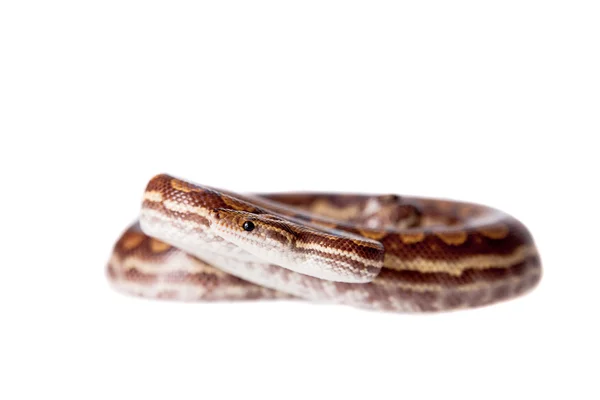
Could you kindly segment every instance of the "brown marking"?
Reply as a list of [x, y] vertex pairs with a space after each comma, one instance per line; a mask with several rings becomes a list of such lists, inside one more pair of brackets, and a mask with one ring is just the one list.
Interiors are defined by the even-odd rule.
[[150, 247], [152, 252], [157, 253], [161, 253], [167, 251], [167, 250], [172, 247], [170, 245], [159, 240], [154, 238], [151, 238], [150, 243]]
[[266, 237], [270, 238], [279, 242], [283, 244], [288, 244], [292, 243], [292, 240], [293, 236], [289, 233], [283, 230], [277, 228], [271, 227], [265, 227], [267, 226], [263, 227], [265, 234]]
[[195, 212], [181, 212], [172, 210], [168, 208], [162, 203], [157, 203], [145, 200], [143, 203], [143, 208], [150, 209], [157, 211], [167, 216], [175, 218], [180, 218], [185, 217], [186, 220], [192, 221], [197, 223], [202, 226], [210, 227], [210, 221], [205, 217]]
[[131, 250], [135, 248], [141, 244], [145, 237], [146, 236], [142, 233], [138, 232], [127, 232], [123, 237], [121, 243], [122, 248], [125, 250]]
[[339, 254], [335, 255], [316, 249], [311, 249], [307, 251], [311, 252], [310, 253], [333, 259], [333, 260], [346, 263], [351, 266], [359, 270], [362, 270], [366, 272], [370, 275], [376, 275], [382, 270], [380, 268], [365, 264], [361, 261], [345, 255]]
[[194, 191], [197, 192], [202, 192], [202, 190], [201, 189], [186, 182], [173, 178], [170, 182], [172, 188], [178, 191], [189, 193]]
[[[384, 261], [384, 266], [388, 269], [399, 271], [416, 271], [421, 274], [425, 274], [437, 272], [458, 276], [470, 269], [474, 269], [483, 270], [491, 268], [508, 268], [515, 263], [523, 260], [529, 257], [538, 257], [537, 250], [533, 247], [525, 245], [517, 248], [510, 254], [471, 254], [463, 252], [461, 256], [447, 254], [447, 258], [432, 258], [433, 250], [429, 248], [429, 253], [417, 251], [420, 256], [416, 257], [404, 257], [392, 254], [386, 251]], [[447, 247], [442, 251], [446, 252], [451, 248]], [[435, 243], [431, 243], [429, 247], [435, 245]]]
[[378, 241], [384, 238], [384, 237], [388, 234], [384, 231], [360, 230], [357, 232], [361, 235], [370, 239], [376, 240]]
[[[366, 237], [363, 241], [359, 240], [351, 239], [353, 243], [357, 244], [358, 245], [365, 251], [378, 252], [382, 251], [382, 247], [381, 243], [377, 242], [370, 242]], [[341, 238], [339, 239], [343, 239], [345, 238]]]
[[228, 206], [237, 211], [242, 211], [252, 213], [256, 212], [259, 210], [257, 208], [246, 202], [240, 201], [234, 198], [225, 195], [223, 196], [222, 197], [222, 201]]
[[401, 282], [407, 284], [440, 286], [451, 288], [478, 283], [483, 283], [502, 282], [515, 277], [524, 279], [530, 274], [540, 269], [540, 264], [539, 257], [535, 256], [530, 256], [507, 267], [473, 268], [466, 269], [459, 275], [452, 274], [448, 272], [423, 272], [411, 270], [407, 270], [397, 271], [385, 268], [380, 272], [379, 277], [389, 282]]
[[447, 232], [440, 232], [435, 235], [442, 240], [445, 244], [456, 246], [463, 244], [468, 239], [468, 234], [464, 231], [451, 231]]
[[400, 238], [404, 244], [413, 244], [418, 243], [424, 240], [425, 238], [425, 233], [423, 232], [416, 232], [414, 233], [403, 233], [399, 234]]
[[486, 237], [494, 240], [498, 240], [506, 238], [510, 234], [510, 230], [507, 225], [501, 224], [498, 224], [479, 229], [478, 232], [482, 235]]

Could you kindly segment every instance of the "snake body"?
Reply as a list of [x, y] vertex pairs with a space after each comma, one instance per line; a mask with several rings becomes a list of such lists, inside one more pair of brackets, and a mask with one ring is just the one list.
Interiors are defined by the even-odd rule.
[[319, 193], [280, 193], [256, 195], [242, 195], [197, 185], [166, 175], [158, 175], [150, 180], [145, 191], [139, 222], [131, 226], [116, 243], [108, 265], [109, 280], [117, 290], [140, 296], [184, 300], [212, 300], [290, 298], [296, 297], [316, 301], [341, 303], [365, 308], [407, 312], [438, 311], [479, 306], [515, 297], [534, 287], [541, 278], [540, 257], [531, 235], [521, 222], [501, 211], [481, 205], [444, 200], [390, 195], [327, 194]]

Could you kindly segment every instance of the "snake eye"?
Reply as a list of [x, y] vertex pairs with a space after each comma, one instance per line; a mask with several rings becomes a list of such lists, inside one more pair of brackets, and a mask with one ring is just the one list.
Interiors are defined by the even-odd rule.
[[246, 231], [252, 231], [255, 227], [254, 223], [250, 221], [245, 221], [242, 226], [242, 228]]

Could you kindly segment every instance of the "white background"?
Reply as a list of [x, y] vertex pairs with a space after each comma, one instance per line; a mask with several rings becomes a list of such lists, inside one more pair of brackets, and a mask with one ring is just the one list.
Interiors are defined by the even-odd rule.
[[[24, 399], [353, 398], [598, 398], [599, 335], [598, 176], [600, 89], [600, 12], [594, 1], [310, 1], [65, 1], [9, 1], [0, 2], [0, 160], [1, 166], [0, 399]], [[139, 300], [112, 292], [103, 273], [113, 242], [138, 211], [141, 194], [149, 177], [164, 171], [204, 184], [240, 191], [313, 190], [395, 193], [445, 197], [486, 203], [513, 213], [531, 228], [545, 262], [543, 282], [533, 293], [517, 300], [476, 310], [425, 316], [382, 314], [338, 306], [286, 302], [187, 304]]]

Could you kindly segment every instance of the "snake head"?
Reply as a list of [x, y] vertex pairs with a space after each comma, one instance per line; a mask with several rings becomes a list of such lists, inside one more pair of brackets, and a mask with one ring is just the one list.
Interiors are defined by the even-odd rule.
[[364, 283], [372, 281], [379, 273], [383, 265], [384, 247], [378, 242], [348, 233], [321, 227], [289, 217], [284, 218], [275, 215], [227, 209], [215, 209], [211, 229], [216, 235], [268, 263], [277, 265], [310, 276], [333, 281], [355, 283]]
[[208, 187], [196, 185], [165, 175], [158, 175], [149, 182], [145, 192], [140, 217], [141, 229], [147, 234], [179, 248], [234, 274], [242, 269], [246, 271], [242, 276], [250, 280], [254, 271], [247, 272], [250, 264], [276, 265], [296, 272], [322, 279], [341, 282], [358, 283], [370, 282], [378, 275], [383, 265], [384, 250], [382, 244], [371, 239], [319, 225], [264, 207], [250, 199]]

